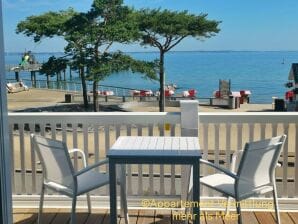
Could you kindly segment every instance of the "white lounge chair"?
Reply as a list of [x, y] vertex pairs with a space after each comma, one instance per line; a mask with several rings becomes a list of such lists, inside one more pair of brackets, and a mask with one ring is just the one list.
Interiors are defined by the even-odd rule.
[[[41, 191], [40, 204], [38, 218], [38, 224], [40, 224], [44, 198], [44, 192], [46, 187], [68, 196], [72, 198], [72, 203], [71, 224], [76, 224], [76, 218], [75, 212], [76, 208], [76, 197], [83, 194], [87, 193], [88, 212], [91, 213], [91, 205], [89, 192], [95, 189], [103, 186], [109, 184], [109, 173], [100, 173], [92, 170], [94, 168], [108, 163], [108, 160], [104, 160], [87, 167], [86, 158], [84, 152], [78, 149], [73, 149], [68, 151], [66, 144], [63, 142], [54, 140], [31, 134], [31, 135], [35, 149], [40, 159], [43, 170], [43, 182]], [[76, 172], [73, 167], [69, 153], [73, 153], [77, 152], [81, 154], [83, 160], [84, 168]], [[127, 206], [125, 188], [126, 187], [120, 183], [124, 183], [123, 179], [119, 181], [121, 188], [121, 204], [125, 217], [126, 224], [128, 224]], [[125, 178], [122, 172], [121, 178]]]
[[27, 91], [29, 90], [28, 86], [26, 86], [21, 80], [20, 82], [12, 83], [8, 83], [6, 84], [6, 88], [8, 93], [15, 93], [23, 91]]
[[[206, 186], [222, 193], [228, 197], [234, 198], [236, 202], [236, 206], [238, 217], [238, 223], [242, 224], [240, 201], [251, 197], [270, 192], [272, 191], [274, 200], [276, 218], [276, 222], [280, 224], [280, 219], [278, 207], [275, 174], [275, 167], [277, 166], [279, 157], [281, 153], [286, 137], [287, 136], [284, 135], [273, 138], [249, 143], [245, 144], [244, 150], [236, 152], [233, 156], [231, 167], [231, 171], [218, 166], [205, 160], [201, 160], [201, 164], [205, 164], [222, 172], [206, 176], [200, 179], [200, 183]], [[240, 156], [241, 160], [236, 158]]]

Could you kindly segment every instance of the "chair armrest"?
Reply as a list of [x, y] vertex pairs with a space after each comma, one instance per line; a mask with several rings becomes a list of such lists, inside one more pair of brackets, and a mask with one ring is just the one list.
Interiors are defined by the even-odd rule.
[[97, 167], [108, 163], [110, 161], [107, 159], [100, 161], [94, 164], [82, 169], [74, 174], [74, 176], [77, 176], [82, 174], [88, 171]]
[[81, 154], [83, 161], [83, 165], [85, 169], [87, 167], [87, 163], [86, 158], [84, 151], [80, 150], [82, 149], [73, 148], [75, 149], [71, 149], [67, 152], [69, 152], [69, 154], [77, 152]]
[[216, 169], [235, 179], [239, 179], [240, 178], [229, 170], [222, 167], [220, 167], [206, 160], [200, 159], [200, 163], [207, 165]]

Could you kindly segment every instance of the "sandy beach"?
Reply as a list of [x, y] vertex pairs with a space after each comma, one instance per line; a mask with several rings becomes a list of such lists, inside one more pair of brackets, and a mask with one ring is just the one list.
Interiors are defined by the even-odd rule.
[[[63, 91], [40, 89], [30, 89], [29, 91], [25, 91], [17, 93], [9, 94], [7, 95], [8, 103], [8, 109], [10, 112], [17, 111], [40, 108], [39, 111], [43, 111], [48, 109], [41, 109], [44, 107], [55, 107], [55, 111], [58, 112], [60, 107], [62, 112], [64, 111], [63, 107], [71, 105], [64, 102], [65, 100], [65, 95], [67, 92]], [[242, 104], [240, 108], [236, 109], [227, 109], [219, 107], [200, 105], [200, 111], [205, 112], [243, 112], [272, 111], [272, 104]], [[100, 102], [103, 108], [107, 107], [111, 110], [117, 106], [120, 106], [120, 108], [124, 108], [125, 111], [141, 112], [145, 111], [150, 112], [156, 112], [160, 109], [156, 106], [148, 106], [141, 102], [132, 101], [134, 102], [128, 102], [123, 105], [122, 106], [122, 102], [107, 102], [109, 103]], [[164, 111], [171, 112], [175, 112], [180, 111], [180, 107], [166, 107]], [[77, 108], [79, 110], [83, 109]]]

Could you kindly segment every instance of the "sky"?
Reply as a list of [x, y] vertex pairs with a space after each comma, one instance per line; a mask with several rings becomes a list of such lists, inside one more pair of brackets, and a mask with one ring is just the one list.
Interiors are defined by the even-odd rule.
[[[202, 41], [190, 38], [187, 39], [172, 50], [179, 51], [219, 51], [232, 50], [239, 51], [243, 50], [252, 51], [273, 51], [288, 50], [293, 51], [298, 50], [298, 0], [183, 0], [124, 0], [124, 4], [138, 9], [143, 8], [159, 8], [179, 11], [184, 10], [197, 14], [203, 13], [207, 13], [209, 19], [223, 21], [220, 25], [221, 30], [216, 36]], [[78, 11], [87, 12], [93, 2], [91, 0], [2, 0], [4, 29], [5, 47], [6, 52], [22, 52], [26, 49], [36, 52], [63, 52], [65, 42], [61, 38], [47, 39], [43, 39], [41, 43], [36, 43], [29, 37], [15, 33], [16, 25], [30, 15], [38, 15], [48, 11], [56, 11], [66, 9], [72, 7]], [[120, 50], [128, 52], [139, 51], [151, 51], [156, 49], [142, 47], [138, 44], [130, 45], [115, 45], [113, 50]]]

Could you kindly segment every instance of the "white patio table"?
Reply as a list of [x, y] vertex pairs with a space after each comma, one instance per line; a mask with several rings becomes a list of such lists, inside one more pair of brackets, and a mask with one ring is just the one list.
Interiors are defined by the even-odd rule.
[[[196, 137], [160, 137], [138, 136], [120, 136], [108, 152], [107, 156], [109, 160], [110, 188], [110, 212], [111, 224], [117, 224], [117, 215], [116, 170], [116, 164], [176, 164], [189, 165], [193, 166], [193, 183], [199, 183], [199, 161], [201, 157], [199, 143], [199, 139]], [[193, 201], [197, 201], [199, 204], [200, 198], [200, 189], [198, 184], [193, 184]], [[194, 223], [200, 223], [200, 207], [194, 207], [193, 210], [195, 216]]]

